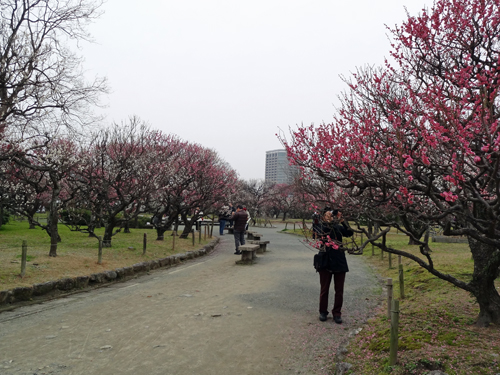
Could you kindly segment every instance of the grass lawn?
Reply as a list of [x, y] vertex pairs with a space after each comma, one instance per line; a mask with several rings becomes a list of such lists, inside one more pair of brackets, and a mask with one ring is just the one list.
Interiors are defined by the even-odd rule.
[[[449, 375], [462, 374], [500, 374], [500, 327], [493, 325], [487, 328], [479, 328], [474, 325], [479, 309], [473, 297], [468, 293], [434, 276], [409, 259], [402, 258], [405, 283], [405, 299], [400, 298], [398, 262], [397, 257], [392, 258], [393, 268], [388, 269], [388, 255], [381, 259], [380, 250], [376, 249], [373, 257], [371, 246], [362, 254], [366, 261], [384, 278], [392, 278], [394, 286], [394, 298], [400, 300], [398, 363], [393, 367], [388, 366], [389, 356], [390, 322], [387, 318], [387, 304], [382, 305], [378, 313], [351, 343], [346, 361], [353, 364], [352, 372], [358, 374], [425, 374], [432, 370], [441, 370]], [[473, 265], [468, 244], [448, 243], [432, 243], [432, 255], [436, 269], [466, 281], [472, 277]], [[406, 236], [393, 233], [387, 237], [392, 246], [421, 256], [418, 247], [408, 245]]]
[[[0, 290], [6, 290], [21, 286], [28, 286], [38, 283], [70, 277], [86, 275], [132, 265], [143, 261], [161, 258], [174, 254], [199, 249], [212, 240], [204, 235], [204, 226], [200, 244], [198, 233], [195, 237], [195, 246], [192, 245], [192, 237], [185, 239], [175, 238], [175, 248], [172, 250], [173, 238], [170, 232], [165, 232], [165, 241], [156, 241], [156, 231], [152, 229], [131, 229], [131, 233], [127, 234], [122, 232], [112, 237], [112, 248], [103, 248], [103, 255], [102, 264], [98, 264], [98, 240], [80, 232], [72, 232], [64, 225], [59, 226], [60, 236], [63, 241], [58, 244], [57, 257], [49, 257], [50, 239], [46, 232], [39, 228], [30, 230], [27, 221], [18, 222], [14, 220], [0, 228]], [[23, 239], [27, 241], [28, 249], [28, 259], [25, 277], [20, 279], [21, 265], [21, 256]], [[144, 233], [147, 233], [147, 242], [146, 253], [143, 257], [143, 243]], [[96, 234], [103, 235], [103, 229], [97, 229]]]

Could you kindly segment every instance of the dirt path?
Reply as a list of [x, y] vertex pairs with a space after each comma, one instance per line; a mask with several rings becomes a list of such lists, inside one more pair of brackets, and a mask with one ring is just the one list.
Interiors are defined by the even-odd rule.
[[214, 253], [170, 269], [157, 271], [147, 276], [93, 291], [0, 314], [0, 375], [21, 374], [132, 374], [136, 375], [167, 374], [329, 374], [337, 346], [353, 330], [362, 325], [381, 292], [376, 278], [358, 256], [348, 256], [351, 272], [347, 275], [342, 325], [318, 320], [319, 278], [312, 266], [312, 253], [297, 238], [268, 228], [259, 230], [270, 243], [269, 251], [259, 257], [257, 264], [250, 266], [236, 266], [232, 236], [224, 235]]

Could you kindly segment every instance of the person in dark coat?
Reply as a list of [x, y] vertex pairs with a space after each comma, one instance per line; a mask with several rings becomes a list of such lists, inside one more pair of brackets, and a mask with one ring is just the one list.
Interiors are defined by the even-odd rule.
[[218, 215], [219, 215], [219, 234], [222, 236], [224, 234], [224, 230], [226, 223], [230, 218], [232, 214], [232, 212], [229, 206], [225, 205], [221, 207], [221, 208]]
[[244, 239], [246, 225], [248, 217], [247, 213], [243, 210], [243, 206], [238, 205], [235, 211], [231, 217], [233, 221], [234, 229], [233, 234], [234, 232], [235, 246], [235, 254], [242, 254], [239, 250], [239, 246], [245, 244], [245, 237]]
[[326, 207], [323, 211], [323, 216], [319, 226], [318, 232], [322, 250], [326, 251], [328, 260], [326, 268], [318, 271], [320, 276], [320, 286], [319, 319], [326, 322], [328, 314], [328, 303], [329, 293], [332, 277], [334, 281], [334, 289], [335, 293], [334, 304], [332, 312], [334, 321], [339, 324], [342, 324], [341, 311], [343, 300], [344, 285], [346, 274], [349, 270], [344, 250], [342, 246], [342, 237], [352, 237], [353, 232], [344, 220], [341, 212]]

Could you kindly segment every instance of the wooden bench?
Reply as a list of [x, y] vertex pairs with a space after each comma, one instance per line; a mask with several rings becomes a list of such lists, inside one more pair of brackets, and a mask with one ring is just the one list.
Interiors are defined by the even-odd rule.
[[253, 264], [254, 259], [256, 259], [256, 252], [260, 247], [260, 245], [254, 244], [244, 244], [246, 245], [241, 245], [238, 247], [238, 251], [240, 251], [242, 256], [240, 260], [235, 262], [238, 264]]
[[267, 244], [271, 241], [266, 241], [250, 240], [249, 243], [259, 245], [259, 249], [257, 251], [258, 254], [262, 254], [266, 252], [267, 246]]

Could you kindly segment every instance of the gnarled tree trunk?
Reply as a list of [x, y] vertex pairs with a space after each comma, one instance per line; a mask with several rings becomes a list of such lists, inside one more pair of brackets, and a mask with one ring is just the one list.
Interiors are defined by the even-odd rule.
[[496, 247], [478, 241], [473, 238], [469, 237], [469, 244], [474, 262], [473, 280], [468, 284], [471, 286], [472, 293], [475, 297], [480, 307], [480, 311], [476, 325], [487, 326], [491, 323], [500, 324], [500, 296], [495, 286], [494, 281], [499, 276], [500, 256]]

